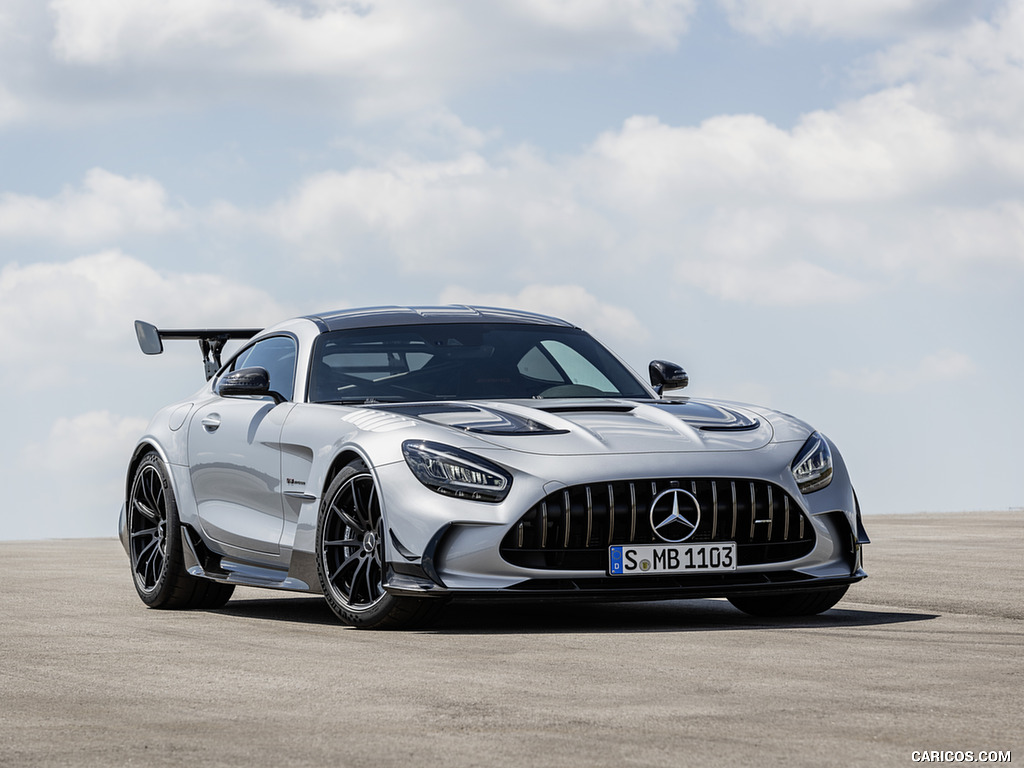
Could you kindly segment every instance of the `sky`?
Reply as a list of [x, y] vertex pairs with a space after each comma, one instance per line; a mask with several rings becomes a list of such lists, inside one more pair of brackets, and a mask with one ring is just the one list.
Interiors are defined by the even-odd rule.
[[115, 536], [127, 459], [153, 412], [203, 384], [199, 345], [181, 342], [156, 359], [140, 354], [131, 324], [139, 318], [163, 327], [264, 326], [298, 314], [369, 305], [470, 303], [513, 307], [561, 316], [591, 331], [643, 375], [653, 357], [678, 362], [690, 373], [689, 395], [760, 403], [804, 418], [840, 446], [866, 514], [1022, 508], [1024, 269], [1024, 0], [489, 0], [0, 0], [0, 418], [0, 540]]

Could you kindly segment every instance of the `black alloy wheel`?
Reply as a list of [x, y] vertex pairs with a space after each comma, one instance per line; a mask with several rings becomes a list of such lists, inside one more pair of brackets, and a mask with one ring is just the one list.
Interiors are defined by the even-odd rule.
[[316, 537], [318, 574], [325, 597], [332, 610], [346, 624], [362, 628], [393, 629], [404, 628], [424, 623], [441, 608], [441, 600], [391, 595], [383, 588], [386, 567], [384, 538], [386, 531], [379, 495], [373, 476], [363, 462], [356, 461], [345, 466], [331, 482], [323, 498]]
[[152, 608], [214, 608], [223, 606], [231, 596], [234, 586], [191, 576], [185, 569], [177, 506], [166, 468], [155, 452], [145, 456], [135, 468], [126, 510], [130, 560], [134, 584], [142, 601]]

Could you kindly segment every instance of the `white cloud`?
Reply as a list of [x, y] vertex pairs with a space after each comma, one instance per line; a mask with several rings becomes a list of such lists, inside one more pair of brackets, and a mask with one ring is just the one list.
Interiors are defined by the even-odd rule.
[[484, 131], [466, 124], [459, 116], [444, 108], [432, 108], [411, 116], [405, 121], [400, 137], [402, 145], [428, 149], [445, 156], [450, 156], [463, 152], [475, 152], [481, 150], [488, 143], [498, 138], [499, 132], [494, 130]]
[[441, 304], [468, 304], [482, 306], [508, 307], [550, 315], [572, 322], [599, 337], [635, 342], [645, 341], [650, 335], [630, 309], [602, 302], [580, 285], [546, 285], [536, 284], [525, 287], [516, 294], [495, 293], [451, 285], [443, 291], [440, 298]]
[[224, 206], [216, 214], [222, 223], [241, 229], [257, 228], [283, 238], [293, 252], [312, 258], [352, 262], [365, 261], [372, 252], [388, 263], [396, 259], [404, 271], [448, 274], [485, 273], [491, 261], [515, 253], [523, 262], [507, 267], [524, 272], [554, 259], [564, 266], [580, 262], [582, 250], [603, 250], [611, 229], [601, 216], [580, 200], [571, 188], [574, 178], [559, 178], [560, 170], [528, 151], [519, 151], [493, 162], [472, 151], [446, 161], [421, 161], [399, 156], [376, 166], [358, 167], [345, 172], [328, 171], [308, 177], [289, 196], [267, 210], [250, 213]]
[[709, 294], [725, 300], [751, 305], [797, 306], [815, 304], [848, 303], [868, 293], [868, 286], [858, 280], [831, 271], [816, 264], [801, 260], [767, 263], [732, 260], [682, 262], [677, 271], [678, 280], [699, 287]]
[[569, 32], [575, 35], [590, 34], [619, 37], [624, 33], [648, 44], [670, 47], [674, 45], [679, 35], [685, 31], [689, 20], [696, 9], [696, 0], [519, 0], [508, 4], [508, 8], [532, 25]]
[[897, 270], [908, 267], [913, 268], [917, 276], [927, 282], [954, 284], [970, 276], [985, 276], [994, 282], [1019, 274], [1024, 265], [1024, 199], [994, 201], [982, 207], [956, 207], [937, 206], [915, 217], [900, 221], [893, 217], [892, 240], [882, 245], [877, 259], [879, 266]]
[[[4, 420], [14, 435], [0, 461], [4, 485], [13, 489], [11, 508], [48, 510], [44, 515], [0, 519], [0, 539], [114, 535], [124, 467], [133, 444], [144, 431], [146, 421], [137, 416], [198, 388], [202, 381], [200, 353], [195, 343], [168, 350], [168, 360], [146, 360], [139, 351], [132, 326], [135, 319], [147, 319], [164, 327], [255, 326], [279, 320], [289, 313], [267, 292], [214, 274], [161, 271], [113, 249], [63, 263], [6, 264], [0, 271], [0, 358], [8, 362], [0, 371], [0, 380], [11, 407]], [[81, 413], [81, 403], [89, 403], [89, 410]]]
[[965, 0], [857, 0], [853, 2], [823, 2], [819, 0], [718, 0], [720, 6], [725, 10], [732, 25], [740, 31], [761, 38], [774, 38], [782, 35], [809, 34], [824, 37], [843, 37], [886, 36], [910, 30], [944, 18], [949, 11], [965, 4]]
[[35, 238], [76, 244], [81, 243], [111, 242], [136, 233], [160, 234], [183, 226], [185, 213], [172, 207], [162, 186], [153, 179], [144, 177], [124, 177], [96, 167], [86, 173], [80, 188], [65, 187], [53, 198], [44, 198], [7, 192], [0, 194], [0, 237]]
[[[383, 265], [404, 275], [430, 275], [437, 281], [468, 283], [498, 266], [516, 287], [537, 281], [573, 284], [583, 269], [591, 279], [610, 279], [628, 265], [656, 269], [667, 281], [739, 303], [789, 305], [856, 301], [885, 280], [923, 279], [952, 282], [977, 274], [995, 278], [1024, 266], [1024, 205], [1016, 191], [1024, 181], [1024, 144], [1014, 118], [1024, 101], [1004, 97], [1019, 86], [985, 101], [988, 116], [1006, 102], [998, 119], [976, 120], [983, 113], [955, 106], [1023, 75], [1016, 41], [1024, 29], [1024, 4], [953, 32], [935, 28], [874, 61], [871, 74], [883, 89], [803, 116], [785, 129], [757, 115], [718, 115], [695, 125], [670, 125], [654, 116], [633, 116], [574, 155], [549, 156], [529, 147], [505, 147], [443, 108], [430, 108], [404, 134], [432, 159], [387, 151], [362, 153], [362, 165], [308, 174], [274, 205], [251, 211], [225, 200], [203, 212], [171, 204], [159, 182], [95, 170], [83, 184], [49, 199], [8, 194], [0, 199], [0, 236], [54, 235], [82, 243], [198, 225], [239, 234], [268, 233], [314, 268], [330, 262]], [[222, 53], [221, 71], [277, 66], [253, 53], [262, 46], [288, 51], [288, 29], [307, 42], [335, 24], [373, 31], [411, 26], [424, 11], [396, 0], [367, 3], [276, 4], [233, 0], [133, 5], [60, 1], [54, 5], [62, 55], [75, 65], [171, 67], [170, 53], [185, 45]], [[547, 39], [571, 34], [584, 49], [610, 33], [622, 45], [667, 46], [682, 32], [691, 9], [688, 3], [591, 3], [565, 1], [476, 5], [441, 3], [435, 13], [454, 20], [457, 30], [424, 29], [414, 45], [433, 46], [446, 35], [492, 29], [500, 16], [512, 38]], [[775, 2], [759, 6], [763, 15], [855, 27], [873, 14], [940, 16], [949, 3], [865, 4], [852, 11], [819, 4]], [[344, 75], [348, 66], [330, 56], [375, 56], [372, 33], [363, 53], [308, 50], [317, 67]], [[961, 98], [940, 98], [943, 78], [930, 74], [932, 64], [952, 74]], [[503, 42], [479, 73], [486, 77], [524, 64], [502, 63]], [[583, 49], [565, 51], [566, 61], [586, 59]], [[754, 14], [753, 6], [734, 1], [732, 11]], [[630, 7], [638, 16], [627, 25], [621, 15]], [[409, 54], [423, 65], [425, 48]], [[463, 56], [457, 45], [444, 55]]]
[[[154, 0], [143, 5], [109, 0], [54, 0], [49, 4], [55, 21], [54, 53], [66, 61], [84, 64], [97, 64], [158, 62], [164, 66], [186, 69], [196, 67], [195, 53], [204, 53], [207, 60], [229, 70], [274, 71], [284, 68], [304, 75], [325, 71], [343, 71], [408, 40], [411, 25], [425, 14], [413, 12], [404, 18], [388, 12], [378, 4], [336, 3], [304, 13], [301, 4], [234, 0]], [[173, 60], [185, 52], [193, 53], [191, 59]]]
[[728, 195], [730, 200], [777, 199], [780, 195], [795, 201], [814, 203], [841, 202], [871, 202], [922, 191], [951, 177], [957, 169], [956, 138], [938, 116], [915, 106], [912, 89], [893, 89], [847, 103], [834, 110], [820, 110], [802, 116], [792, 130], [782, 130], [757, 115], [735, 115], [710, 118], [697, 127], [672, 127], [653, 117], [630, 117], [620, 130], [604, 133], [593, 145], [592, 165], [603, 181], [602, 187], [638, 208], [669, 199], [702, 202], [709, 194]]
[[32, 15], [31, 0], [7, 0], [0, 8], [0, 128], [19, 119], [27, 113], [28, 109], [22, 98], [12, 90], [11, 81], [16, 79], [15, 73], [24, 68], [24, 58], [26, 51], [32, 47], [26, 44], [27, 39], [26, 28], [31, 26], [29, 20]]
[[112, 363], [138, 354], [133, 329], [134, 319], [145, 319], [167, 327], [218, 325], [252, 327], [282, 319], [286, 314], [276, 300], [263, 291], [214, 274], [163, 273], [114, 249], [63, 263], [6, 264], [0, 272], [0, 357], [19, 363], [4, 369], [4, 377], [11, 386], [30, 388], [52, 381], [64, 388], [68, 381], [60, 376], [76, 363], [89, 365], [98, 359]]
[[836, 370], [830, 371], [830, 382], [834, 387], [855, 390], [873, 394], [901, 394], [924, 388], [932, 387], [938, 383], [959, 380], [973, 375], [976, 371], [976, 365], [968, 355], [952, 350], [943, 350], [926, 357], [910, 366], [879, 369], [864, 369], [854, 372]]
[[[188, 50], [227, 70], [299, 74], [372, 75], [393, 79], [412, 76], [416, 64], [451, 69], [467, 64], [466, 55], [490, 52], [489, 60], [478, 62], [485, 68], [498, 62], [514, 68], [551, 57], [569, 64], [575, 58], [592, 58], [616, 51], [672, 46], [685, 31], [696, 0], [500, 0], [484, 5], [448, 0], [426, 4], [412, 0], [338, 0], [312, 3], [260, 0], [152, 0], [142, 5], [111, 0], [50, 0], [56, 32], [52, 47], [57, 55], [70, 62], [96, 64], [157, 62], [167, 67], [196, 69], [200, 63], [176, 58]], [[528, 50], [519, 46], [526, 36], [535, 44]]]
[[[53, 422], [45, 439], [25, 446], [18, 459], [19, 484], [34, 489], [35, 508], [48, 510], [47, 514], [0, 518], [0, 540], [19, 538], [72, 538], [116, 535], [118, 500], [123, 496], [124, 471], [132, 448], [147, 426], [144, 419], [120, 416], [106, 411], [91, 411], [68, 418], [58, 418]], [[59, 514], [62, 509], [70, 514]]]
[[1015, 95], [1024, 92], [1024, 2], [1009, 0], [987, 18], [979, 18], [955, 29], [933, 31], [912, 36], [863, 61], [858, 75], [866, 87], [912, 82], [916, 84], [917, 101], [921, 105], [972, 131], [976, 142], [967, 150], [980, 155], [991, 168], [1001, 169], [1007, 166], [1019, 177], [1024, 171], [1024, 152], [1021, 147], [1019, 126], [1024, 118], [1024, 101]]
[[194, 90], [194, 82], [181, 74], [200, 74], [208, 88], [226, 87], [237, 94], [239, 83], [261, 82], [264, 87], [290, 83], [299, 88], [318, 87], [351, 96], [363, 112], [402, 111], [436, 103], [458, 86], [503, 73], [567, 67], [597, 61], [609, 55], [638, 53], [671, 47], [684, 34], [696, 0], [502, 0], [485, 3], [444, 0], [428, 3], [411, 0], [326, 0], [315, 2], [256, 0], [151, 0], [145, 3], [125, 3], [118, 0], [50, 0], [55, 32], [51, 48], [59, 60], [73, 66], [102, 69], [113, 83], [123, 71], [147, 71], [167, 87], [177, 82], [179, 91]]
[[[979, 151], [984, 135], [921, 105], [916, 86], [902, 85], [803, 116], [788, 130], [753, 115], [719, 116], [695, 126], [671, 126], [652, 116], [634, 116], [575, 155], [548, 157], [526, 146], [486, 154], [482, 137], [471, 133], [461, 145], [477, 145], [442, 161], [396, 155], [343, 170], [310, 175], [267, 210], [245, 211], [224, 203], [213, 211], [215, 226], [268, 233], [286, 243], [290, 253], [325, 262], [388, 264], [406, 274], [428, 274], [451, 281], [486, 275], [496, 264], [515, 285], [531, 284], [542, 273], [550, 283], [573, 283], [583, 271], [592, 279], [616, 279], [625, 266], [653, 268], [667, 281], [735, 302], [759, 305], [799, 305], [855, 301], [886, 281], [920, 279], [948, 282], [1018, 273], [1024, 262], [1024, 203], [1013, 197], [993, 196], [989, 187], [974, 181], [996, 172], [995, 161]], [[1024, 159], [1024, 140], [1005, 137]], [[998, 169], [1005, 180], [1013, 170]]]

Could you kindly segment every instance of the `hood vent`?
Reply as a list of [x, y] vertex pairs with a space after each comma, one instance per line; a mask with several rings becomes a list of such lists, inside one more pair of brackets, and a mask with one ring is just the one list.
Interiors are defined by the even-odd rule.
[[608, 404], [596, 405], [578, 404], [580, 405], [561, 405], [546, 407], [538, 405], [536, 409], [551, 413], [629, 413], [635, 410], [635, 406], [629, 405], [606, 405]]
[[682, 400], [678, 402], [664, 401], [653, 404], [658, 408], [679, 418], [692, 427], [705, 431], [744, 431], [757, 429], [761, 424], [758, 420], [736, 410], [712, 403], [690, 400]]
[[375, 406], [376, 409], [396, 412], [437, 424], [479, 434], [490, 435], [514, 435], [565, 434], [567, 430], [553, 428], [530, 418], [493, 409], [453, 403], [426, 403], [395, 406]]

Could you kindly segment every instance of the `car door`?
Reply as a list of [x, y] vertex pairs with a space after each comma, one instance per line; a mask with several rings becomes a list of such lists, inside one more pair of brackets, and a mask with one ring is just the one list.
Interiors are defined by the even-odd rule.
[[224, 397], [219, 395], [196, 410], [189, 427], [188, 451], [192, 484], [203, 532], [213, 540], [244, 551], [272, 555], [279, 553], [284, 517], [281, 477], [280, 436], [284, 422], [291, 410], [295, 375], [296, 341], [289, 336], [278, 336], [260, 340], [241, 352], [229, 368], [264, 367], [270, 375], [271, 389], [287, 399], [278, 405], [271, 397]]

